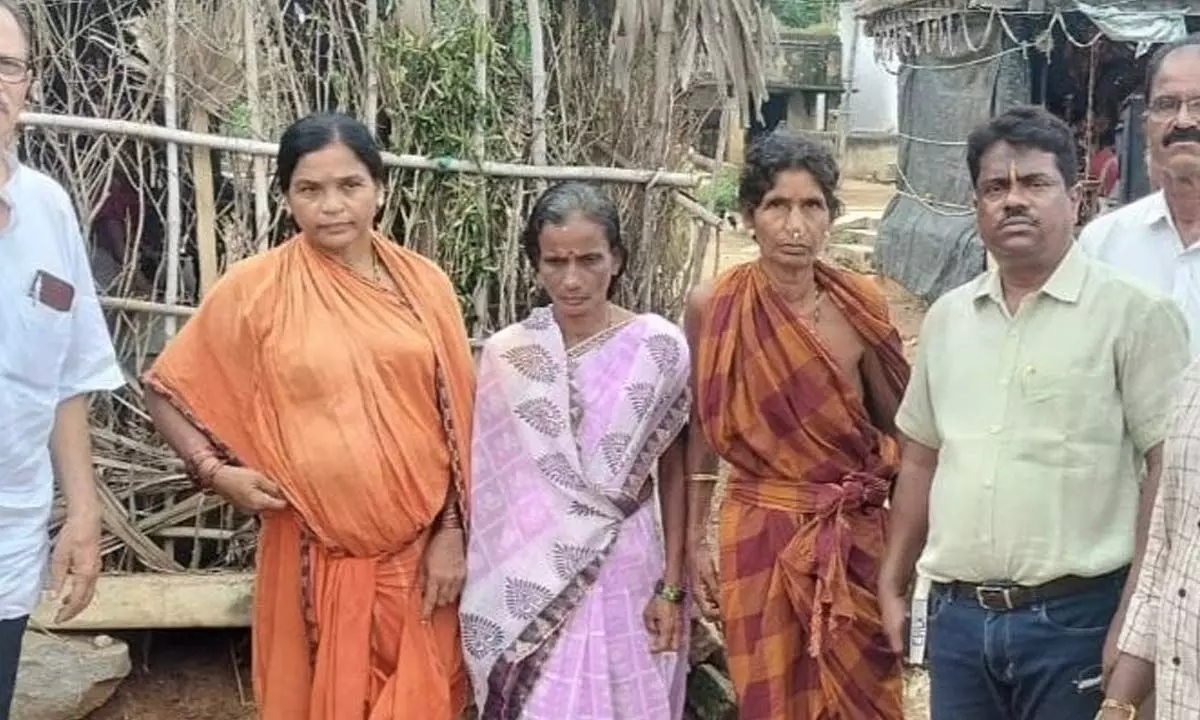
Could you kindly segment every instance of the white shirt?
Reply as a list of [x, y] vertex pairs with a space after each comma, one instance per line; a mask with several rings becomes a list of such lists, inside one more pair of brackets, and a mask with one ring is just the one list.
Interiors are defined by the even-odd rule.
[[1081, 233], [1079, 241], [1087, 255], [1114, 266], [1173, 299], [1186, 318], [1190, 337], [1190, 350], [1193, 358], [1200, 356], [1200, 244], [1185, 249], [1168, 210], [1165, 198], [1161, 190], [1097, 218], [1088, 224]]
[[[81, 394], [115, 389], [125, 383], [96, 294], [78, 219], [67, 193], [54, 180], [9, 158], [11, 176], [0, 196], [10, 210], [10, 223], [0, 233], [0, 619], [11, 619], [32, 613], [42, 591], [49, 548], [48, 526], [55, 487], [48, 446], [57, 406], [62, 401]], [[39, 270], [73, 285], [73, 301], [68, 311], [60, 311], [35, 299], [34, 287]]]

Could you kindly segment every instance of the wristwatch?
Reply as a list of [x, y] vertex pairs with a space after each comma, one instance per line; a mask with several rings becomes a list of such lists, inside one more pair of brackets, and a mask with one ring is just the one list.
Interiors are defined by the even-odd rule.
[[655, 590], [655, 594], [660, 598], [674, 604], [682, 604], [686, 596], [686, 592], [682, 587], [674, 585], [669, 585], [660, 580], [656, 585]]

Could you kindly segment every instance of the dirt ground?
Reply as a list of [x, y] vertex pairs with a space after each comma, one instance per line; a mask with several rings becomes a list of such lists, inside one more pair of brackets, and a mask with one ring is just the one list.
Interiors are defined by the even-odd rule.
[[122, 637], [130, 646], [133, 672], [118, 688], [114, 696], [105, 706], [88, 716], [87, 720], [255, 720], [250, 683], [250, 647], [248, 630], [197, 630], [135, 633]]
[[[250, 685], [249, 633], [242, 631], [210, 631], [136, 633], [124, 637], [130, 644], [134, 670], [107, 705], [90, 715], [88, 720], [252, 720], [255, 716]], [[890, 186], [848, 180], [840, 190], [847, 216], [879, 216], [894, 192]], [[893, 316], [908, 349], [912, 349], [923, 315], [923, 304], [895, 284], [879, 278], [880, 285], [891, 303]], [[724, 233], [719, 248], [710, 248], [710, 258], [706, 268], [718, 271], [756, 256], [756, 248], [750, 238]], [[928, 681], [921, 671], [910, 671], [906, 688], [908, 720], [926, 720]]]

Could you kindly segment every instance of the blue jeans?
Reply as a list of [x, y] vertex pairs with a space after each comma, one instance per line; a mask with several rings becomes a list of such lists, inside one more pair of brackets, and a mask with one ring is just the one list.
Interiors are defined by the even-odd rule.
[[23, 636], [28, 617], [6, 620], [0, 620], [0, 720], [8, 720], [12, 701]]
[[988, 611], [980, 606], [975, 598], [935, 585], [929, 600], [928, 661], [931, 679], [931, 720], [1093, 720], [1103, 698], [1099, 685], [1080, 692], [1075, 683], [1100, 675], [1103, 644], [1119, 602], [1126, 573], [1117, 573], [1085, 592], [1005, 612]]

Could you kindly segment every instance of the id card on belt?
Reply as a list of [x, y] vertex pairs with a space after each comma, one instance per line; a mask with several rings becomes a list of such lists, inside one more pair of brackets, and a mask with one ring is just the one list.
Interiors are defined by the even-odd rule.
[[928, 603], [932, 583], [928, 577], [918, 576], [914, 585], [910, 611], [910, 625], [908, 634], [907, 663], [921, 667], [925, 664], [926, 656], [928, 621]]

